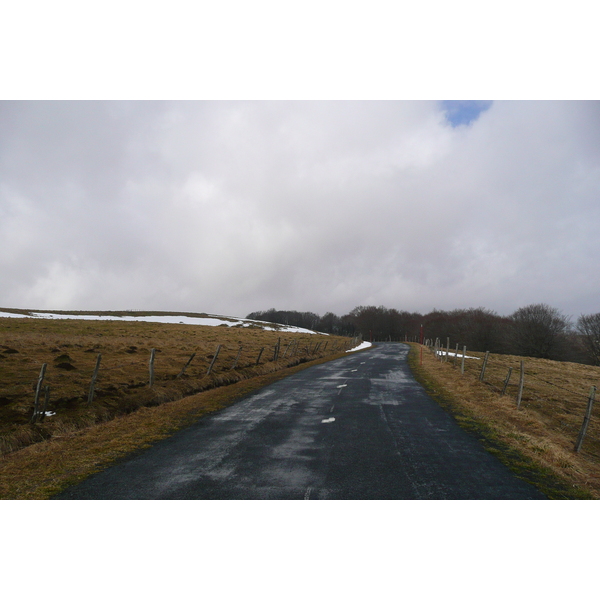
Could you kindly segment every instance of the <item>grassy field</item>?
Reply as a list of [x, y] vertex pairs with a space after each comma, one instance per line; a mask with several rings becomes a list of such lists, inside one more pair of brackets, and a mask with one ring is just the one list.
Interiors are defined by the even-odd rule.
[[[0, 318], [0, 455], [5, 455], [40, 441], [58, 437], [134, 412], [143, 407], [154, 407], [214, 388], [229, 385], [332, 355], [348, 347], [352, 340], [333, 336], [267, 331], [260, 328], [250, 328], [111, 321]], [[43, 363], [47, 364], [43, 386], [49, 386], [48, 407], [43, 420], [31, 424], [36, 384]], [[93, 402], [87, 403], [90, 383], [98, 354], [102, 355]], [[151, 349], [155, 349], [154, 385], [149, 388], [149, 361]], [[210, 374], [206, 374], [219, 346], [220, 350]], [[195, 355], [183, 376], [177, 377], [193, 354]], [[279, 345], [279, 358], [275, 360], [275, 346]]]
[[[515, 356], [490, 354], [484, 380], [479, 382], [484, 353], [466, 352], [477, 359], [465, 359], [465, 374], [461, 375], [461, 358], [449, 356], [442, 361], [426, 348], [423, 352], [423, 362], [420, 366], [420, 345], [411, 343], [411, 366], [416, 376], [438, 400], [444, 406], [451, 411], [462, 425], [476, 432], [488, 447], [521, 476], [533, 482], [552, 498], [600, 498], [600, 422], [597, 407], [594, 411], [580, 452], [575, 454], [574, 449], [587, 405], [591, 386], [597, 386], [600, 381], [600, 367]], [[525, 366], [525, 382], [520, 409], [516, 407], [521, 359]], [[504, 396], [502, 391], [509, 367], [514, 370]]]

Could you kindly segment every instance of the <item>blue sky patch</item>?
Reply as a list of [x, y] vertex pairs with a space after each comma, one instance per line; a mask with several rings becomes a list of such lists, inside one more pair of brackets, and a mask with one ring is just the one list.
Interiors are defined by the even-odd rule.
[[441, 102], [442, 107], [445, 113], [446, 120], [454, 127], [461, 125], [468, 125], [477, 119], [482, 112], [489, 109], [492, 105], [492, 101], [451, 100], [446, 100]]

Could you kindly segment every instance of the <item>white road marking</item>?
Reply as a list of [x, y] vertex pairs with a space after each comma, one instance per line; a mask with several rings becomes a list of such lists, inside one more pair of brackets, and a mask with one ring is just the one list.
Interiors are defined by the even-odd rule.
[[330, 423], [335, 421], [336, 419], [334, 417], [330, 417], [330, 418], [321, 420], [321, 423]]
[[332, 405], [330, 411], [330, 413], [332, 413], [334, 409], [335, 405]]
[[304, 500], [308, 500], [310, 499], [310, 495], [312, 490], [312, 487], [308, 487], [304, 496]]
[[357, 372], [358, 370], [359, 369], [354, 369], [350, 372]]
[[338, 385], [337, 388], [342, 388], [347, 387], [347, 384], [340, 384], [342, 385]]

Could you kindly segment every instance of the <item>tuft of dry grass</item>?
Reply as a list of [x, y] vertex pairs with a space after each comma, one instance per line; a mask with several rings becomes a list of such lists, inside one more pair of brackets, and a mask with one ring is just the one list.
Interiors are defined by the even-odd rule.
[[[600, 422], [597, 409], [593, 413], [581, 452], [575, 454], [574, 449], [587, 405], [590, 387], [600, 382], [600, 367], [515, 356], [490, 354], [483, 383], [479, 381], [484, 354], [475, 352], [467, 353], [482, 360], [466, 360], [464, 376], [460, 370], [460, 358], [441, 360], [428, 350], [423, 350], [423, 364], [419, 365], [420, 345], [411, 343], [411, 367], [417, 377], [441, 404], [452, 411], [459, 422], [478, 433], [491, 449], [521, 476], [532, 481], [552, 498], [600, 498]], [[525, 383], [520, 409], [516, 405], [521, 359], [525, 367]], [[514, 368], [505, 395], [501, 394], [509, 367]]]

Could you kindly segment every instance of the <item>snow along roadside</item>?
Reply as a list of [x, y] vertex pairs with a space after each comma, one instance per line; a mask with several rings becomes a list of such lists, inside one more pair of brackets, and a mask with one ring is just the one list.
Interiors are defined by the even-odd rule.
[[358, 346], [349, 350], [345, 351], [348, 353], [348, 352], [352, 352], [368, 348], [372, 346], [373, 345], [369, 342], [365, 342], [367, 341], [363, 342]]

